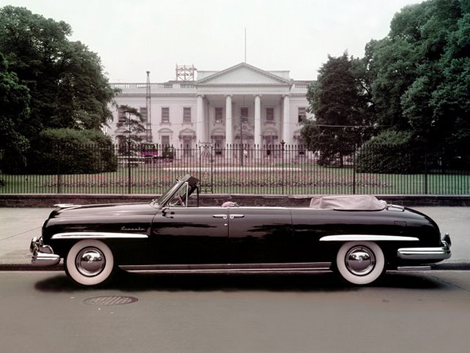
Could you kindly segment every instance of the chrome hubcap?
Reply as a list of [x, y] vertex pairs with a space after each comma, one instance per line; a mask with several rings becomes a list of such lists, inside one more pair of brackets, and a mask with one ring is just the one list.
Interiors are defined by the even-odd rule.
[[357, 246], [350, 249], [346, 255], [345, 261], [347, 269], [353, 274], [359, 276], [363, 276], [367, 275], [371, 273], [375, 267], [376, 261], [374, 253], [366, 247], [362, 246]]
[[78, 271], [83, 275], [88, 277], [92, 277], [100, 274], [103, 270], [106, 264], [105, 255], [98, 249], [93, 247], [91, 248], [85, 248], [80, 251], [77, 255], [75, 263]]

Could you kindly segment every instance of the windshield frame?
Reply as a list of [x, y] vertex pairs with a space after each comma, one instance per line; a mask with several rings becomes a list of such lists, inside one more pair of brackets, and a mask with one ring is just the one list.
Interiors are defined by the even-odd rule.
[[195, 178], [188, 174], [180, 179], [176, 179], [175, 184], [165, 192], [157, 199], [152, 202], [152, 206], [164, 207], [173, 196], [184, 184], [188, 183], [188, 191], [187, 199], [193, 191], [197, 189], [197, 184], [199, 180]]
[[179, 182], [176, 183], [164, 193], [155, 201], [158, 205], [162, 206], [169, 198], [170, 200], [172, 196], [178, 189], [179, 191], [180, 186], [181, 186]]

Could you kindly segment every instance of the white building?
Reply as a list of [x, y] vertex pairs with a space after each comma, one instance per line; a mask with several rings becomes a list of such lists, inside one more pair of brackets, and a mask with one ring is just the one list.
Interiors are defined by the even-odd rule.
[[[194, 147], [198, 144], [211, 142], [216, 145], [222, 146], [241, 143], [260, 146], [278, 144], [284, 141], [286, 145], [301, 145], [300, 136], [301, 126], [299, 122], [306, 114], [308, 103], [306, 99], [307, 87], [310, 81], [297, 81], [289, 78], [289, 71], [265, 71], [244, 62], [221, 71], [197, 71], [197, 79], [183, 80], [179, 77], [174, 81], [150, 85], [150, 94], [149, 96], [147, 83], [111, 84], [115, 88], [120, 88], [121, 92], [116, 98], [117, 105], [127, 105], [140, 110], [145, 116], [149, 105], [151, 134], [146, 135], [155, 143], [167, 145]], [[119, 111], [115, 110], [113, 114], [113, 120], [106, 132], [119, 142], [116, 124], [120, 117]]]

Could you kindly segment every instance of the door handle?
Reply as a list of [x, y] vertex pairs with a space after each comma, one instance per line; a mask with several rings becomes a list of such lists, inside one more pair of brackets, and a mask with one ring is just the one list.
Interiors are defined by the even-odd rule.
[[240, 218], [244, 218], [245, 216], [246, 215], [238, 214], [232, 214], [234, 215], [230, 215], [230, 219]]
[[218, 218], [227, 219], [227, 215], [223, 214], [217, 214], [212, 216], [214, 217], [212, 218]]

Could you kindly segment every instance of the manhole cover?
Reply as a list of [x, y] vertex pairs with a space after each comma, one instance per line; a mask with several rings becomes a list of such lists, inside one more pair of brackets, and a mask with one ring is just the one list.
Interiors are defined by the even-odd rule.
[[124, 305], [133, 303], [138, 301], [139, 300], [135, 297], [129, 296], [102, 296], [98, 297], [94, 297], [86, 299], [83, 302], [88, 305], [108, 306], [119, 305]]

